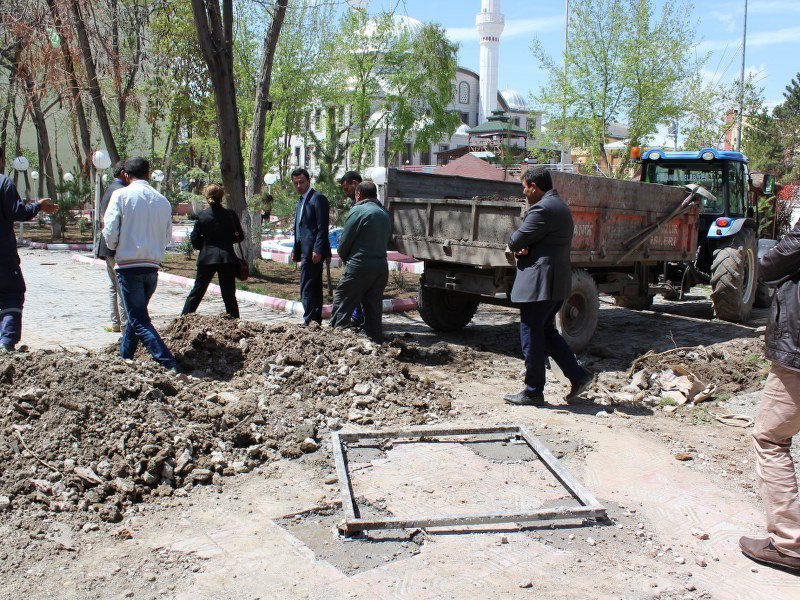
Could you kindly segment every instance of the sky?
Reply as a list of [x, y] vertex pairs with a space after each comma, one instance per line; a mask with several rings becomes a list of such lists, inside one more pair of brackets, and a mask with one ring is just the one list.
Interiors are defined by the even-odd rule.
[[[754, 73], [754, 81], [763, 88], [767, 106], [774, 106], [782, 101], [784, 89], [800, 69], [800, 0], [748, 0], [747, 37], [745, 63], [747, 71]], [[505, 29], [500, 39], [499, 89], [511, 87], [529, 98], [545, 83], [545, 74], [539, 67], [529, 47], [535, 36], [555, 55], [564, 47], [565, 0], [500, 0], [501, 11], [505, 16]], [[697, 55], [711, 53], [703, 73], [707, 81], [729, 83], [738, 78], [740, 72], [744, 0], [695, 0], [694, 13], [697, 20]], [[475, 16], [481, 9], [481, 0], [370, 0], [370, 12], [393, 6], [398, 12], [423, 21], [439, 23], [447, 30], [450, 39], [459, 43], [459, 65], [479, 72], [479, 44], [475, 26]]]

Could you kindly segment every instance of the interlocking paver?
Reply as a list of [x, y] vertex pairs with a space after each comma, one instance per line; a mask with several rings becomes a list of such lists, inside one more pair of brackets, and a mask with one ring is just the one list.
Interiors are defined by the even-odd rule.
[[[23, 319], [23, 343], [34, 349], [64, 346], [81, 346], [92, 349], [100, 348], [118, 339], [119, 334], [104, 331], [104, 327], [110, 324], [108, 313], [108, 278], [104, 270], [72, 261], [70, 252], [47, 251], [19, 248], [27, 289]], [[156, 327], [162, 326], [180, 314], [188, 291], [183, 287], [160, 283], [148, 307]], [[250, 304], [240, 303], [241, 318], [254, 321], [271, 322], [299, 322], [297, 317], [264, 309]], [[225, 311], [221, 298], [207, 294], [197, 311], [201, 314], [220, 314]]]

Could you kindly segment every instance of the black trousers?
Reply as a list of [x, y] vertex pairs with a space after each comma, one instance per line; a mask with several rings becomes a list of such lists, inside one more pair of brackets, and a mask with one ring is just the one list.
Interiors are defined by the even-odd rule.
[[358, 268], [351, 271], [345, 270], [340, 279], [335, 292], [331, 315], [331, 327], [346, 327], [350, 325], [354, 309], [360, 304], [363, 306], [364, 332], [369, 338], [378, 343], [382, 342], [382, 334], [383, 294], [388, 281], [388, 268], [384, 266], [380, 268]]
[[579, 365], [574, 354], [555, 327], [555, 317], [564, 301], [540, 301], [520, 304], [520, 338], [526, 367], [525, 390], [531, 393], [543, 393], [545, 384], [545, 360], [548, 355], [553, 359], [570, 382], [575, 383], [586, 377], [587, 371]]
[[222, 297], [227, 313], [235, 318], [239, 318], [239, 308], [235, 293], [235, 274], [238, 268], [235, 264], [212, 264], [210, 265], [198, 265], [194, 285], [187, 298], [181, 314], [183, 315], [196, 312], [214, 275], [217, 274]]
[[22, 313], [26, 289], [25, 284], [19, 264], [13, 263], [0, 263], [0, 344], [9, 347], [13, 347], [21, 340], [22, 324]]
[[321, 324], [322, 320], [323, 294], [323, 283], [322, 276], [325, 263], [325, 259], [316, 264], [309, 257], [302, 260], [300, 270], [300, 282], [301, 302], [304, 308], [304, 324], [308, 325], [311, 321], [315, 321]]

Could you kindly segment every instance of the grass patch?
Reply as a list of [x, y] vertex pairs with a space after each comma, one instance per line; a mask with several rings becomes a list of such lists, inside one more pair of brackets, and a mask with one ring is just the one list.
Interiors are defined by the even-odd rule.
[[658, 402], [659, 406], [663, 407], [668, 406], [677, 406], [678, 402], [672, 398], [661, 396]]

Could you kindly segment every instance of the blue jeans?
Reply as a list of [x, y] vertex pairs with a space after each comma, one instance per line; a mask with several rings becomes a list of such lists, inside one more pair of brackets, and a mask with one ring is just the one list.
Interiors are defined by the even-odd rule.
[[166, 368], [175, 368], [177, 362], [152, 324], [147, 308], [149, 301], [157, 287], [158, 273], [157, 269], [139, 267], [117, 270], [117, 277], [120, 291], [128, 318], [123, 334], [120, 347], [120, 356], [124, 359], [133, 359], [140, 340], [156, 361]]
[[574, 354], [555, 327], [555, 318], [564, 301], [541, 301], [520, 304], [520, 332], [521, 344], [526, 366], [525, 391], [534, 394], [543, 393], [546, 379], [545, 370], [546, 357], [551, 356], [565, 376], [574, 384], [588, 376], [588, 372], [580, 366]]

